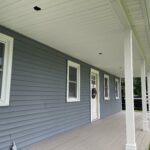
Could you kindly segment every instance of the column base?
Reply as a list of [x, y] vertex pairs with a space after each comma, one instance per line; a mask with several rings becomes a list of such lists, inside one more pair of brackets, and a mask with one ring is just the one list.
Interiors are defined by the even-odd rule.
[[145, 121], [143, 121], [143, 130], [146, 131], [150, 131], [150, 126], [149, 128], [150, 124], [149, 126], [149, 121], [147, 120]]
[[126, 144], [126, 150], [137, 150], [136, 144]]

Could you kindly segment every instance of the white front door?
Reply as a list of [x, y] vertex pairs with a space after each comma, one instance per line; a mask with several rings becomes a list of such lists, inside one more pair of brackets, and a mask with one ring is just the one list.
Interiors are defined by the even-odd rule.
[[99, 86], [98, 88], [99, 84], [98, 85], [99, 80], [98, 82], [99, 76], [98, 78], [99, 74], [96, 73], [91, 71], [91, 121], [97, 120], [99, 117], [99, 112], [100, 114], [99, 109], [99, 105], [98, 107], [99, 103], [99, 99], [98, 101], [99, 95]]

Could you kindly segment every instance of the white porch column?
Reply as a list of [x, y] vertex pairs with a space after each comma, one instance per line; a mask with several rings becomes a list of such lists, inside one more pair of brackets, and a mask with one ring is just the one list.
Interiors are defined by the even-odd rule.
[[146, 97], [146, 82], [145, 67], [145, 60], [143, 60], [141, 67], [141, 84], [142, 98], [142, 104], [143, 118], [143, 130], [148, 131], [149, 131], [149, 124], [147, 116], [147, 104], [146, 100], [147, 102]]
[[127, 141], [126, 146], [126, 150], [136, 150], [135, 134], [135, 126], [134, 109], [133, 91], [133, 64], [132, 47], [132, 31], [128, 31], [125, 33], [124, 50], [125, 68], [125, 88], [126, 106], [126, 135]]
[[147, 80], [148, 90], [148, 99], [149, 111], [148, 115], [149, 121], [150, 124], [150, 71], [149, 71], [147, 76]]

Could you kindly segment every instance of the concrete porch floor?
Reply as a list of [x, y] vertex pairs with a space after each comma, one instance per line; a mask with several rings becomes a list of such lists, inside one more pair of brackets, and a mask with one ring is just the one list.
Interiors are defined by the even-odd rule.
[[[125, 130], [125, 112], [121, 112], [111, 116], [105, 119], [102, 119], [94, 122], [94, 123], [83, 126], [63, 133], [50, 138], [33, 145], [28, 148], [24, 149], [27, 150], [78, 150], [125, 150], [126, 137]], [[150, 132], [145, 132], [141, 130], [142, 128], [142, 115], [139, 111], [135, 113], [136, 123], [136, 139], [138, 150], [146, 150], [146, 146], [147, 148], [149, 141], [150, 143]]]

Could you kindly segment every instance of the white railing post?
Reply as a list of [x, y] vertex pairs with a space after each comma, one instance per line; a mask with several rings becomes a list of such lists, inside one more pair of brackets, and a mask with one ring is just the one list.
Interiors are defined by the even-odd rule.
[[137, 149], [135, 139], [135, 123], [134, 108], [133, 91], [133, 59], [132, 50], [133, 52], [132, 45], [132, 31], [126, 31], [125, 35], [124, 48], [124, 55], [125, 63], [124, 61], [125, 69], [125, 88], [126, 106], [126, 135], [127, 141], [126, 146], [126, 150], [135, 150]]
[[147, 106], [146, 91], [146, 81], [145, 66], [145, 60], [143, 60], [141, 67], [141, 84], [142, 98], [142, 105], [143, 119], [143, 130], [145, 131], [149, 131], [149, 124], [148, 120], [147, 116], [148, 118], [147, 113]]

